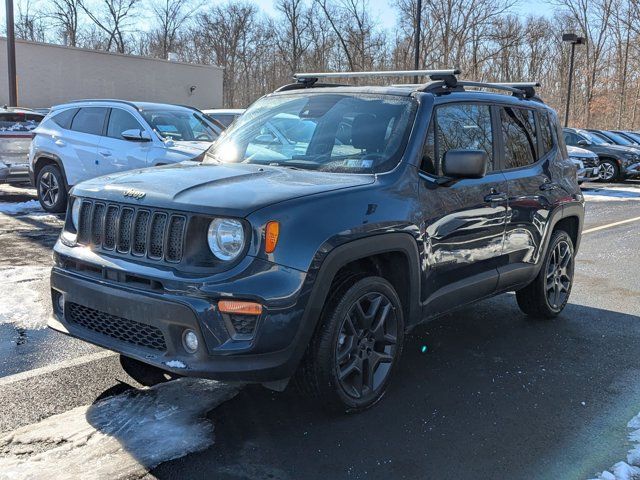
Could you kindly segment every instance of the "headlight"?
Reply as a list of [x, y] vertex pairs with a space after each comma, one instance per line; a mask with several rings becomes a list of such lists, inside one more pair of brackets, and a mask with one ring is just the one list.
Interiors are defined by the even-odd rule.
[[223, 219], [219, 218], [212, 221], [209, 226], [207, 239], [210, 250], [217, 258], [227, 261], [234, 259], [242, 252], [245, 242], [243, 226], [240, 221], [232, 219]]
[[72, 207], [71, 215], [72, 223], [76, 231], [78, 231], [79, 227], [79, 222], [81, 205], [82, 203], [81, 199], [77, 198], [75, 198]]

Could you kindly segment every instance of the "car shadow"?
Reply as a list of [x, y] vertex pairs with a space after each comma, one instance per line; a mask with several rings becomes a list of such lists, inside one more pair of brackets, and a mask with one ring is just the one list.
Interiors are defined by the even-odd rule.
[[619, 459], [605, 456], [616, 449], [602, 451], [593, 439], [620, 446], [621, 456], [626, 452], [624, 425], [640, 408], [640, 387], [625, 393], [635, 400], [625, 403], [610, 422], [602, 422], [616, 397], [616, 380], [625, 371], [640, 371], [640, 356], [636, 355], [640, 336], [640, 317], [571, 303], [555, 321], [533, 321], [519, 312], [513, 295], [503, 295], [438, 319], [415, 329], [406, 339], [403, 359], [386, 397], [376, 407], [356, 415], [331, 415], [289, 390], [278, 394], [257, 386], [247, 386], [234, 399], [208, 413], [216, 428], [216, 444], [206, 450], [161, 465], [151, 472], [158, 479], [185, 478], [237, 479], [242, 478], [453, 478], [588, 478], [600, 466], [610, 466]]

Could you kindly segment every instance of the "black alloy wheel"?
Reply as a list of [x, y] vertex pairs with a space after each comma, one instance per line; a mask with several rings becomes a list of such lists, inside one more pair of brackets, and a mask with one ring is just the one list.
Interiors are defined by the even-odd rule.
[[572, 287], [574, 276], [574, 249], [573, 242], [568, 233], [563, 230], [556, 230], [552, 234], [542, 265], [538, 274], [530, 284], [516, 292], [517, 303], [524, 313], [535, 318], [552, 318], [558, 315], [564, 308], [568, 302]]
[[393, 286], [382, 277], [351, 274], [334, 283], [324, 308], [316, 331], [294, 377], [294, 383], [300, 391], [330, 411], [351, 413], [361, 411], [375, 405], [384, 395], [401, 356], [404, 336], [404, 317], [400, 299]]
[[390, 300], [383, 293], [373, 292], [364, 295], [354, 302], [343, 320], [337, 340], [336, 351], [336, 361], [337, 377], [340, 385], [346, 394], [356, 399], [362, 399], [375, 394], [385, 382], [390, 372], [396, 355], [398, 336], [398, 319], [394, 308]]

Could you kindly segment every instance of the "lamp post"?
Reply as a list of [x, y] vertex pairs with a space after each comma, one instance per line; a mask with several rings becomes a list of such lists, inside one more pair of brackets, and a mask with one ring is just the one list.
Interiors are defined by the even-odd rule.
[[566, 102], [564, 126], [568, 128], [569, 114], [570, 103], [573, 75], [574, 65], [575, 45], [581, 45], [586, 44], [586, 38], [577, 36], [575, 33], [566, 33], [568, 34], [563, 34], [562, 38], [563, 42], [568, 42], [571, 44], [570, 65], [569, 75], [568, 82], [568, 89]]
[[16, 68], [15, 45], [14, 19], [13, 4], [13, 0], [6, 0], [6, 20], [7, 42], [7, 60], [9, 88], [9, 106], [17, 106], [17, 91]]
[[[417, 0], [416, 24], [415, 33], [415, 38], [414, 42], [415, 46], [414, 57], [414, 70], [419, 70], [420, 66], [420, 48], [421, 26], [422, 0]], [[419, 82], [417, 75], [414, 78], [414, 84]]]

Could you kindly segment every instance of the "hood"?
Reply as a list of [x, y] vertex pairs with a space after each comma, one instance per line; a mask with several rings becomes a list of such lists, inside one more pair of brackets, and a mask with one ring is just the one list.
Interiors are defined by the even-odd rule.
[[589, 150], [573, 146], [571, 146], [567, 145], [567, 147], [568, 153], [570, 157], [597, 157], [597, 155]]
[[201, 154], [211, 146], [213, 142], [193, 141], [173, 141], [164, 144], [167, 145], [169, 151], [173, 153], [179, 154], [183, 154], [186, 159], [190, 159]]
[[591, 148], [595, 153], [602, 153], [611, 152], [621, 154], [637, 154], [639, 153], [637, 149], [630, 147], [618, 145], [609, 144], [607, 145], [592, 145]]
[[[95, 178], [76, 185], [72, 191], [74, 195], [116, 202], [218, 215], [244, 217], [258, 209], [284, 200], [351, 187], [374, 183], [375, 175], [340, 174], [249, 164], [203, 164], [192, 162], [179, 164], [131, 171]], [[142, 197], [137, 200], [123, 194], [131, 190]]]

